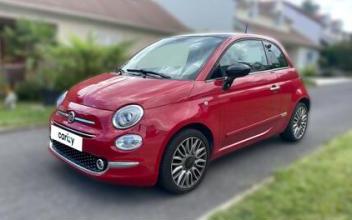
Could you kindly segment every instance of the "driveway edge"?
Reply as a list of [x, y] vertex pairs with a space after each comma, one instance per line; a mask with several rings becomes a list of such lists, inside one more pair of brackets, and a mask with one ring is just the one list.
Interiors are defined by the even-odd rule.
[[31, 129], [38, 129], [47, 127], [47, 125], [43, 124], [41, 125], [35, 125], [20, 127], [0, 128], [0, 135], [11, 133], [20, 132], [25, 131]]
[[210, 216], [219, 211], [225, 210], [226, 209], [233, 205], [235, 205], [240, 202], [244, 199], [250, 195], [254, 193], [265, 186], [273, 182], [274, 178], [273, 176], [272, 176], [265, 179], [258, 183], [253, 185], [248, 189], [231, 199], [221, 204], [198, 218], [198, 220], [208, 220]]

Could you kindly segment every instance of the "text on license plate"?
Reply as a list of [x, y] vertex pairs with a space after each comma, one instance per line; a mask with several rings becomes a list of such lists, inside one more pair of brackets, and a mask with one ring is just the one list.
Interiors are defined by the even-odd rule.
[[50, 135], [51, 139], [52, 139], [61, 143], [72, 148], [82, 152], [83, 138], [77, 135], [72, 133], [53, 125], [51, 125], [51, 133]]

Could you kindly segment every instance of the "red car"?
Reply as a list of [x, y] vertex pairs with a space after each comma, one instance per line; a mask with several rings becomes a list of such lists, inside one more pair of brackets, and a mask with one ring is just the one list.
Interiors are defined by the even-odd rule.
[[57, 109], [51, 117], [50, 134], [50, 151], [57, 157], [83, 173], [100, 180], [127, 185], [152, 186], [158, 182], [167, 190], [176, 193], [188, 192], [198, 186], [205, 174], [210, 161], [241, 148], [275, 135], [280, 135], [283, 139], [294, 142], [302, 139], [306, 131], [310, 106], [310, 99], [297, 71], [280, 43], [268, 37], [248, 34], [205, 34], [201, 35], [186, 35], [167, 38], [155, 43], [139, 52], [118, 71], [99, 75], [76, 85], [60, 97]]

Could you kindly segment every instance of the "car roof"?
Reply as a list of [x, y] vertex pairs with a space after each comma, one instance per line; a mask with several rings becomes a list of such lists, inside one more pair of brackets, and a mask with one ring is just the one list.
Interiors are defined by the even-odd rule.
[[218, 37], [226, 39], [230, 38], [234, 40], [235, 40], [243, 38], [257, 38], [259, 39], [271, 41], [277, 44], [281, 45], [276, 39], [263, 35], [254, 34], [242, 33], [233, 33], [229, 32], [227, 33], [198, 33], [186, 34], [175, 36], [178, 37]]
[[192, 34], [187, 34], [177, 35], [180, 37], [223, 37], [225, 38], [230, 37], [234, 35], [234, 33], [190, 33]]

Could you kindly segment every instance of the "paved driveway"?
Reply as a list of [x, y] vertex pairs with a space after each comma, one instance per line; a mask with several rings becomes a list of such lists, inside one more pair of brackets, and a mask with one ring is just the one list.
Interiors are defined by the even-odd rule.
[[311, 122], [306, 138], [297, 145], [284, 143], [277, 137], [234, 153], [226, 157], [213, 162], [205, 180], [198, 189], [189, 194], [180, 196], [172, 196], [156, 188], [130, 188], [116, 186], [94, 181], [77, 173], [52, 157], [47, 151], [48, 133], [46, 129], [41, 129], [4, 134], [0, 134], [0, 219], [74, 219], [86, 217], [90, 219], [195, 219], [214, 207], [247, 189], [253, 184], [270, 175], [273, 171], [286, 166], [294, 160], [315, 150], [325, 141], [352, 128], [352, 83], [316, 88], [311, 91], [313, 102]]

